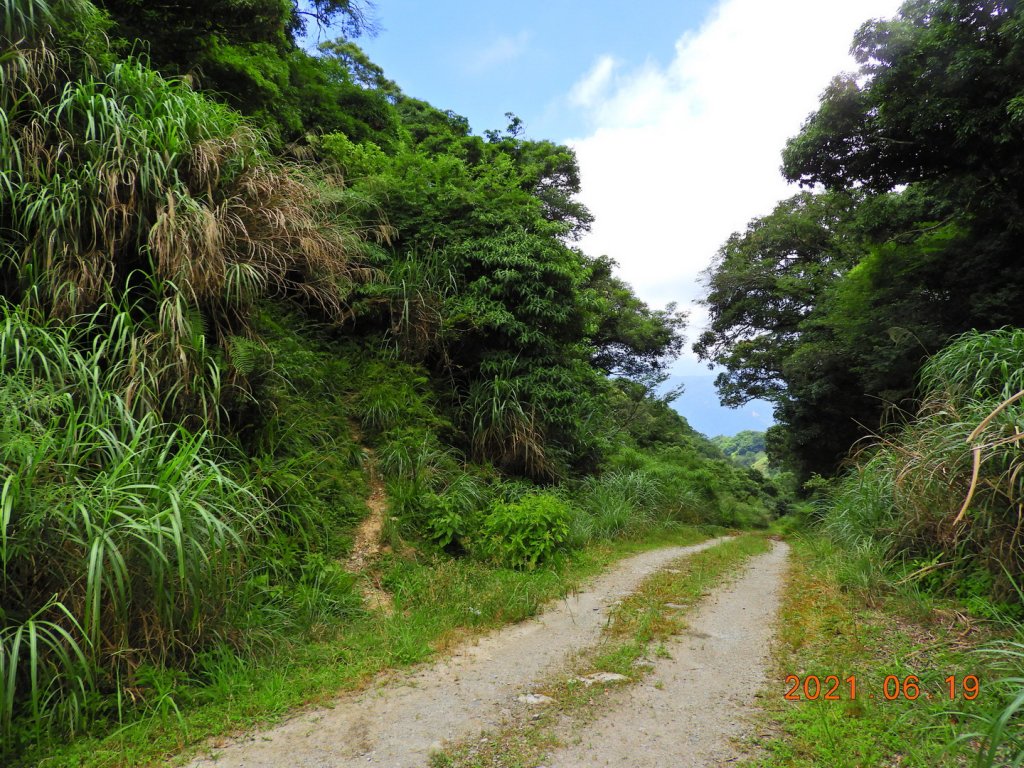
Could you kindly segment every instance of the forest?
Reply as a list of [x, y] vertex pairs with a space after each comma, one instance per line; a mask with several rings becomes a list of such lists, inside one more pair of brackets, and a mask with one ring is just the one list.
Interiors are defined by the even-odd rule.
[[[895, 18], [865, 22], [852, 43], [860, 71], [836, 76], [782, 156], [782, 172], [800, 190], [724, 242], [704, 277], [709, 328], [687, 341], [687, 312], [645, 304], [607, 256], [578, 247], [592, 223], [572, 148], [528, 136], [519, 116], [477, 135], [463, 116], [406, 94], [357, 44], [376, 29], [372, 6], [359, 0], [214, 0], [153, 4], [127, 0], [3, 0], [0, 36], [0, 762], [19, 765], [147, 765], [253, 721], [264, 722], [385, 670], [422, 661], [460, 635], [523, 619], [623, 553], [662, 542], [751, 530], [798, 538], [808, 562], [827, 552], [833, 582], [873, 607], [887, 595], [978, 617], [1021, 667], [1024, 380], [1024, 153], [1024, 13], [1010, 0], [908, 0]], [[689, 342], [702, 360], [718, 365], [722, 403], [773, 402], [776, 427], [708, 440], [675, 412], [664, 382]], [[1023, 759], [1019, 678], [1011, 672], [973, 744], [980, 757]], [[366, 564], [358, 531], [377, 510], [380, 546]], [[316, 28], [331, 34], [314, 52], [303, 47], [304, 32]]]
[[[657, 387], [684, 342], [685, 315], [647, 307], [615, 273], [615, 263], [574, 246], [592, 218], [580, 202], [576, 158], [565, 146], [523, 138], [521, 120], [475, 136], [464, 118], [403, 94], [354, 43], [369, 22], [361, 3], [317, 2], [308, 10], [276, 1], [154, 4], [76, 0], [7, 0], [3, 13], [0, 110], [1, 467], [0, 733], [4, 760], [32, 762], [73, 735], [86, 754], [104, 734], [201, 706], [225, 675], [254, 675], [295, 646], [343, 633], [368, 633], [373, 618], [345, 561], [372, 489], [389, 499], [383, 535], [393, 553], [375, 576], [414, 605], [435, 576], [500, 589], [480, 624], [530, 612], [554, 577], [543, 574], [591, 545], [689, 526], [765, 525], [785, 505], [773, 484], [734, 465], [675, 413]], [[386, 647], [380, 662], [417, 659], [444, 625], [428, 626], [420, 637], [375, 638]], [[342, 36], [309, 54], [296, 42], [306, 24], [328, 24]]]

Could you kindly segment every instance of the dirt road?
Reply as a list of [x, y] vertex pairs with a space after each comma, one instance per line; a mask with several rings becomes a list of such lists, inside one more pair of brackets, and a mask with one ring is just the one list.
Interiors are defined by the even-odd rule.
[[614, 765], [632, 768], [683, 768], [727, 765], [738, 756], [731, 739], [742, 734], [756, 694], [765, 683], [770, 639], [783, 585], [787, 546], [777, 541], [771, 552], [752, 559], [742, 577], [705, 600], [687, 620], [689, 630], [667, 646], [671, 658], [658, 660], [653, 672], [636, 685], [623, 687], [598, 719], [579, 732], [563, 738], [566, 745], [547, 760], [546, 768], [597, 768]]
[[[690, 547], [672, 547], [647, 552], [625, 559], [574, 597], [560, 601], [535, 619], [500, 630], [434, 664], [408, 674], [395, 683], [342, 698], [332, 708], [306, 712], [269, 731], [248, 736], [190, 765], [251, 768], [285, 766], [316, 768], [378, 765], [400, 768], [426, 765], [431, 751], [442, 745], [496, 727], [517, 704], [518, 698], [531, 690], [531, 683], [557, 671], [572, 654], [597, 642], [608, 606], [635, 589], [645, 577], [674, 560], [720, 543], [721, 538]], [[758, 639], [728, 646], [734, 650], [727, 675], [719, 666], [709, 667], [709, 680], [731, 684], [723, 697], [752, 698], [756, 662], [763, 657], [770, 615], [774, 612], [784, 553], [780, 546], [773, 553], [757, 558], [745, 578], [707, 607], [733, 606], [732, 593], [740, 595], [738, 604], [718, 617], [694, 626], [696, 631], [710, 635], [699, 642], [706, 650], [733, 636], [728, 622], [738, 621], [736, 633], [754, 632]], [[679, 668], [678, 696], [695, 698], [694, 689], [684, 681], [690, 670]], [[560, 753], [561, 765], [600, 765], [604, 762], [574, 762], [576, 749]], [[598, 730], [581, 736], [580, 750], [591, 748], [603, 737]], [[699, 706], [709, 710], [718, 705], [704, 692], [696, 696]], [[676, 718], [675, 733], [679, 734], [681, 710], [662, 713]], [[605, 727], [617, 729], [613, 718]], [[650, 717], [660, 716], [656, 705]], [[722, 733], [718, 726], [709, 736]], [[682, 764], [653, 762], [649, 765]]]

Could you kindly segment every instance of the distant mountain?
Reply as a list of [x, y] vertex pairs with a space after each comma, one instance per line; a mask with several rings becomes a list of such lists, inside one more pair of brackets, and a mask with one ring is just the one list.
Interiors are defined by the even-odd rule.
[[761, 431], [745, 430], [732, 436], [718, 435], [711, 439], [712, 443], [722, 451], [729, 459], [743, 467], [752, 468], [769, 477], [773, 474], [768, 465], [768, 457], [766, 452], [765, 433]]
[[733, 435], [746, 430], [763, 431], [774, 424], [772, 405], [766, 401], [756, 400], [736, 409], [726, 408], [720, 405], [717, 392], [714, 386], [714, 375], [705, 376], [675, 376], [666, 383], [666, 387], [674, 387], [681, 383], [685, 386], [684, 393], [671, 404], [677, 412], [684, 416], [693, 428], [709, 437], [720, 435]]

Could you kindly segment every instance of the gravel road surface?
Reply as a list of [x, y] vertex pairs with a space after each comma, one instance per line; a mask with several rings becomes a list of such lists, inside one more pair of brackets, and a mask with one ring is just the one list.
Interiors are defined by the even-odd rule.
[[[496, 631], [429, 666], [423, 666], [389, 683], [338, 699], [332, 707], [305, 712], [272, 729], [238, 738], [229, 745], [212, 749], [212, 756], [193, 761], [190, 766], [254, 768], [342, 768], [374, 765], [401, 768], [426, 765], [430, 752], [443, 744], [496, 727], [517, 704], [518, 697], [531, 691], [530, 683], [558, 670], [573, 654], [597, 642], [610, 605], [633, 591], [645, 577], [676, 559], [723, 542], [722, 537], [689, 547], [670, 547], [644, 552], [619, 562], [577, 594], [557, 602], [536, 618]], [[747, 660], [735, 660], [734, 666], [743, 671]]]

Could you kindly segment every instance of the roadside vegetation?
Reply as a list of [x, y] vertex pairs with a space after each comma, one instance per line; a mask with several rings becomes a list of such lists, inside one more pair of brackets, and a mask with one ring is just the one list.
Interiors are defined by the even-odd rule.
[[[819, 628], [819, 641], [787, 647], [784, 635], [781, 662], [809, 672], [829, 665], [845, 678], [856, 667], [881, 700], [883, 676], [916, 676], [933, 700], [898, 700], [837, 707], [835, 702], [815, 702], [806, 713], [778, 710], [803, 748], [779, 750], [784, 765], [802, 755], [809, 765], [821, 760], [853, 765], [898, 758], [908, 765], [956, 764], [967, 757], [983, 766], [1019, 764], [1024, 755], [1020, 718], [1024, 672], [1021, 655], [1022, 580], [1020, 460], [1023, 335], [1016, 329], [964, 334], [927, 362], [921, 371], [921, 403], [918, 413], [859, 450], [853, 467], [826, 491], [810, 521], [816, 537], [805, 555], [810, 581], [791, 597], [782, 627], [800, 627], [799, 638], [809, 638]], [[974, 701], [963, 700], [962, 684], [971, 675], [983, 686]], [[808, 594], [842, 587], [848, 595], [833, 593], [805, 603]], [[952, 701], [942, 683], [952, 674], [959, 681]], [[837, 636], [852, 635], [845, 653]], [[841, 719], [844, 714], [859, 720], [856, 729]], [[884, 739], [898, 725], [899, 739]], [[842, 625], [861, 622], [857, 631]]]
[[874, 580], [864, 579], [868, 563], [824, 537], [793, 536], [790, 574], [780, 616], [772, 687], [763, 693], [763, 711], [756, 735], [744, 745], [751, 757], [745, 766], [856, 766], [896, 764], [910, 766], [1013, 765], [1020, 755], [1019, 729], [1012, 720], [1019, 708], [1020, 663], [1017, 646], [1007, 641], [1020, 631], [1015, 625], [997, 624], [966, 612], [960, 600], [939, 598], [908, 583], [886, 581], [877, 569]]
[[1021, 632], [1024, 574], [1022, 468], [1024, 338], [1021, 296], [1021, 106], [1019, 83], [1024, 75], [1024, 21], [1019, 3], [908, 0], [891, 19], [866, 20], [851, 43], [858, 71], [836, 75], [800, 131], [782, 150], [784, 176], [806, 188], [728, 239], [707, 274], [710, 327], [695, 343], [697, 354], [724, 367], [718, 383], [723, 400], [736, 405], [756, 397], [774, 401], [776, 421], [764, 440], [769, 463], [791, 474], [802, 490], [783, 529], [809, 538], [796, 549], [804, 570], [794, 571], [779, 651], [779, 674], [859, 675], [877, 690], [885, 675], [916, 675], [935, 692], [939, 676], [974, 674], [983, 682], [978, 701], [785, 702], [773, 691], [768, 709], [782, 724], [765, 765], [1023, 764]]
[[[774, 723], [757, 727], [760, 734], [751, 745], [758, 757], [749, 764], [763, 766], [808, 766], [830, 764], [839, 766], [956, 764], [945, 748], [956, 736], [957, 710], [974, 709], [981, 701], [964, 701], [958, 684], [959, 699], [950, 701], [944, 677], [976, 675], [987, 680], [987, 669], [973, 662], [966, 651], [981, 630], [962, 622], [953, 610], [940, 613], [931, 605], [923, 606], [906, 597], [874, 596], [864, 587], [851, 589], [840, 584], [845, 555], [822, 539], [796, 539], [794, 543], [789, 579], [780, 616], [772, 689], [763, 704]], [[888, 678], [888, 694], [899, 694], [888, 701], [884, 685]], [[902, 688], [909, 681], [911, 687], [908, 699]]]
[[[412, 663], [468, 633], [527, 616], [610, 558], [659, 541], [692, 541], [725, 527], [766, 526], [786, 505], [774, 483], [732, 464], [676, 414], [658, 390], [683, 342], [685, 316], [673, 307], [652, 310], [617, 277], [610, 259], [586, 255], [573, 244], [589, 225], [572, 151], [547, 141], [526, 139], [514, 114], [506, 128], [474, 135], [464, 118], [402, 94], [352, 41], [373, 24], [358, 2], [185, 4], [91, 3], [86, 0], [7, 0], [0, 8], [0, 696], [0, 761], [7, 765], [138, 765], [360, 684], [387, 667]], [[345, 569], [354, 533], [378, 487], [386, 500], [382, 554], [358, 574]], [[343, 36], [312, 56], [295, 43], [309, 14]], [[391, 595], [394, 613], [376, 612], [360, 591], [367, 579]]]
[[1024, 614], [1019, 588], [1024, 574], [1021, 507], [1024, 502], [1022, 432], [1024, 413], [1024, 330], [1008, 329], [984, 333], [972, 332], [958, 338], [927, 362], [921, 371], [921, 404], [916, 415], [875, 443], [864, 446], [856, 458], [855, 468], [841, 480], [821, 523], [831, 537], [854, 551], [861, 551], [902, 582], [913, 584], [924, 593], [959, 597], [975, 614], [997, 620], [1020, 620]]

